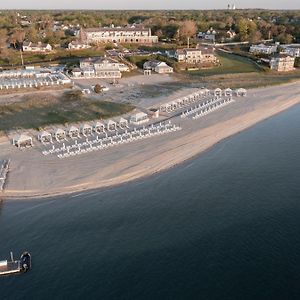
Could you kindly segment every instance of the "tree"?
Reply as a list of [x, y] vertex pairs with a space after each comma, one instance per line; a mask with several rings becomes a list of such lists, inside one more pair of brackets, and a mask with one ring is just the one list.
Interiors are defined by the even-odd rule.
[[179, 28], [179, 36], [182, 40], [186, 40], [184, 39], [189, 38], [195, 36], [197, 32], [197, 27], [194, 21], [191, 21], [190, 20], [182, 22]]
[[9, 39], [10, 43], [12, 43], [14, 46], [14, 48], [17, 48], [17, 44], [19, 44], [23, 42], [25, 38], [25, 34], [24, 30], [16, 29], [15, 29], [11, 35]]
[[96, 84], [94, 88], [95, 93], [101, 93], [102, 91], [102, 87], [98, 84]]

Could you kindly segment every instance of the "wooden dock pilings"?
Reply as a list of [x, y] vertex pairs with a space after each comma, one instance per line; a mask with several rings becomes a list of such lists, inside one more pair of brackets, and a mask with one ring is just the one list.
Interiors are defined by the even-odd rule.
[[0, 171], [0, 191], [2, 191], [4, 190], [7, 177], [7, 175], [9, 171], [10, 160], [3, 160], [2, 162], [1, 160]]

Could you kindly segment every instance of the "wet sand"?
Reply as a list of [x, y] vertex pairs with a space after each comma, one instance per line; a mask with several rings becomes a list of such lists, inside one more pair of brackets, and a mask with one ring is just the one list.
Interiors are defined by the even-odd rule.
[[39, 197], [77, 192], [85, 190], [110, 186], [123, 183], [156, 173], [174, 166], [208, 149], [220, 141], [246, 129], [265, 119], [300, 103], [300, 86], [299, 81], [285, 85], [249, 90], [247, 98], [235, 98], [235, 102], [197, 120], [174, 118], [173, 122], [181, 125], [183, 129], [181, 131], [151, 138], [107, 149], [60, 160], [55, 156], [43, 156], [38, 148], [21, 151], [13, 147], [5, 140], [0, 141], [0, 159], [11, 158], [11, 168], [4, 195], [6, 197]]

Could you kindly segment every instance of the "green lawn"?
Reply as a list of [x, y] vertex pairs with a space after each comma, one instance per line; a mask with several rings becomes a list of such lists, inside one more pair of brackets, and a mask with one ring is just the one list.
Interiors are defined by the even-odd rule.
[[[23, 51], [23, 56], [24, 64], [42, 64], [47, 62], [50, 63], [69, 64], [74, 63], [78, 63], [80, 57], [87, 57], [104, 56], [104, 49], [89, 48], [91, 49], [75, 50], [70, 51], [65, 49], [56, 50], [52, 52], [47, 54], [39, 53], [24, 53]], [[7, 58], [0, 57], [0, 65], [21, 65], [21, 59], [20, 52], [16, 50], [11, 49]]]
[[222, 52], [218, 52], [218, 58], [220, 61], [220, 65], [212, 68], [193, 71], [187, 72], [191, 75], [198, 76], [210, 76], [215, 75], [230, 74], [243, 73], [260, 72], [264, 70], [257, 65], [252, 60], [238, 55], [230, 54]]
[[74, 122], [80, 122], [113, 117], [133, 110], [133, 106], [126, 104], [121, 104], [103, 101], [93, 100], [83, 98], [79, 100], [71, 100], [60, 99], [57, 101], [49, 101], [44, 104], [39, 101], [32, 101], [30, 100], [9, 105], [0, 106], [0, 130], [4, 131], [12, 129], [23, 128], [38, 128], [53, 124], [64, 124]]

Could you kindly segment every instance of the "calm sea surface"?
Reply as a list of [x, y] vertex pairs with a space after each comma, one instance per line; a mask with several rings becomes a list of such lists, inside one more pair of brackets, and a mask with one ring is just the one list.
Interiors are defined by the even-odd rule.
[[0, 258], [5, 259], [12, 249], [18, 255], [24, 250], [29, 250], [33, 257], [33, 270], [27, 274], [11, 277], [0, 278], [0, 299], [164, 299], [240, 299], [268, 299], [275, 300], [300, 299], [300, 105], [218, 144], [197, 158], [164, 173], [119, 187], [41, 201], [3, 202], [0, 207]]

